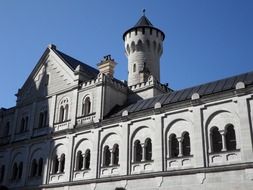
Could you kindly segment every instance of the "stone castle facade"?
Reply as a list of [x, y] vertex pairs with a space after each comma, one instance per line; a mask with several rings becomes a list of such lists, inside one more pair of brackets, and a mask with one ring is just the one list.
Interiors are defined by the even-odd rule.
[[12, 189], [87, 190], [112, 190], [116, 189], [137, 190], [201, 189], [205, 190], [216, 189], [251, 189], [253, 184], [253, 140], [252, 136], [253, 110], [253, 72], [250, 72], [185, 89], [175, 91], [160, 83], [160, 57], [163, 51], [163, 42], [166, 36], [161, 30], [153, 26], [144, 14], [135, 26], [126, 31], [122, 36], [125, 43], [125, 51], [128, 58], [128, 82], [120, 81], [113, 76], [116, 63], [108, 54], [98, 65], [98, 70], [69, 56], [57, 49], [55, 45], [49, 45], [22, 87], [18, 90], [16, 106], [8, 109], [2, 108], [0, 112], [0, 184]]

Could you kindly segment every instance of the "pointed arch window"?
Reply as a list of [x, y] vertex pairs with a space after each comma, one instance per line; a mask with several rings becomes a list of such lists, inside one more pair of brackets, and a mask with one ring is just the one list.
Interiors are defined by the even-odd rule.
[[178, 157], [179, 153], [179, 143], [175, 134], [171, 134], [169, 139], [169, 143], [170, 155], [171, 158]]
[[228, 125], [226, 128], [225, 141], [227, 150], [229, 151], [234, 150], [236, 150], [236, 139], [234, 127], [233, 125]]
[[190, 133], [186, 132], [184, 134], [183, 132], [182, 139], [182, 155], [185, 156], [189, 156], [191, 151], [190, 143], [190, 139], [189, 134]]
[[82, 115], [87, 115], [91, 113], [91, 102], [90, 97], [86, 97], [84, 101], [83, 100], [82, 111]]
[[143, 151], [142, 153], [142, 148], [141, 144], [139, 140], [136, 140], [134, 143], [134, 161], [137, 162], [141, 162], [142, 161], [142, 157]]
[[152, 159], [152, 143], [150, 138], [147, 138], [145, 141], [145, 161], [151, 161]]

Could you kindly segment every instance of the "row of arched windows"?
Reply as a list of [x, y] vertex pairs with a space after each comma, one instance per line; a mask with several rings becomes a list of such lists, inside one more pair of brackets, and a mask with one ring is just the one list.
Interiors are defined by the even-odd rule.
[[133, 161], [136, 162], [147, 161], [151, 161], [152, 159], [152, 143], [150, 138], [147, 138], [144, 143], [141, 143], [140, 140], [135, 140], [134, 144]]
[[[132, 53], [136, 51], [138, 52], [139, 51], [151, 51], [156, 52], [160, 54], [162, 49], [162, 47], [160, 43], [159, 44], [155, 41], [151, 42], [148, 40], [147, 40], [143, 43], [140, 39], [136, 44], [133, 40], [131, 43], [131, 45], [127, 44], [126, 49], [128, 54]], [[152, 50], [151, 48], [152, 45]]]
[[30, 173], [30, 177], [40, 177], [42, 176], [43, 166], [43, 160], [41, 157], [39, 160], [35, 159], [32, 160], [31, 170]]

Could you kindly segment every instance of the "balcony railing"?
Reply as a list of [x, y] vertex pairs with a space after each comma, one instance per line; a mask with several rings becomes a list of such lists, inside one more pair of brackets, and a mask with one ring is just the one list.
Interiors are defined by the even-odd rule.
[[93, 122], [95, 117], [95, 113], [91, 113], [91, 114], [78, 117], [77, 118], [77, 125], [87, 124], [88, 123], [92, 123]]
[[63, 130], [68, 129], [71, 123], [70, 120], [67, 120], [62, 122], [56, 123], [54, 123], [54, 127], [53, 131], [55, 132]]
[[143, 161], [141, 162], [135, 162], [131, 164], [131, 173], [133, 174], [137, 174], [147, 172], [153, 171], [153, 161]]
[[110, 166], [102, 166], [101, 169], [100, 176], [102, 177], [106, 177], [114, 175], [119, 175], [120, 173], [120, 166], [118, 165], [112, 165]]
[[79, 180], [91, 178], [91, 170], [89, 169], [86, 169], [82, 170], [74, 171], [73, 180], [76, 181], [74, 180]]
[[222, 165], [224, 165], [232, 163], [239, 162], [241, 159], [241, 154], [240, 149], [236, 149], [238, 150], [228, 151], [223, 151], [215, 153], [209, 153], [208, 158], [209, 156], [209, 166]]
[[177, 157], [167, 158], [167, 170], [171, 170], [182, 169], [188, 168], [193, 166], [193, 156], [191, 155], [189, 156], [185, 156]]

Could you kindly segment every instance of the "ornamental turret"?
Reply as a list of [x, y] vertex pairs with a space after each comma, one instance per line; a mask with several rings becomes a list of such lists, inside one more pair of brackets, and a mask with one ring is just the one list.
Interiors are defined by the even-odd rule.
[[128, 86], [132, 86], [140, 83], [147, 82], [150, 76], [151, 76], [160, 83], [160, 58], [162, 54], [163, 50], [163, 41], [165, 37], [164, 33], [159, 29], [153, 26], [149, 20], [145, 15], [145, 11], [143, 11], [143, 16], [139, 20], [135, 26], [127, 30], [123, 35], [123, 39], [125, 43], [125, 49], [126, 55], [128, 59]]

